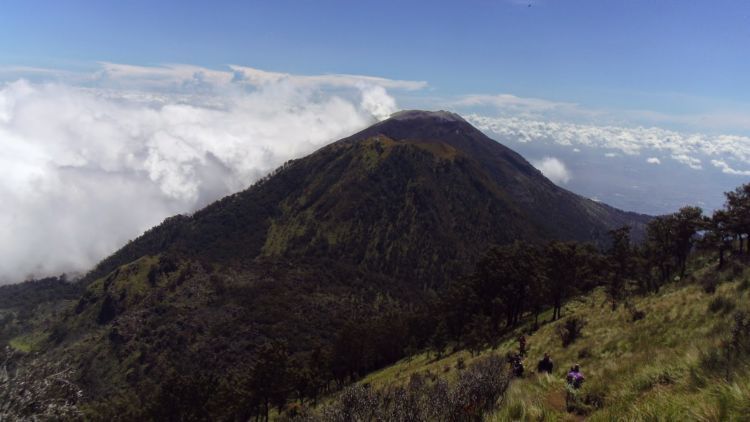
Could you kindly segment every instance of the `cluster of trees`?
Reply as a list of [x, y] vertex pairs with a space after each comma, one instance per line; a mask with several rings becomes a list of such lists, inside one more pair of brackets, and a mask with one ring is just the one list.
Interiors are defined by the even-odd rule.
[[724, 265], [724, 256], [727, 251], [735, 252], [739, 254], [750, 254], [750, 216], [750, 184], [745, 184], [732, 191], [725, 193], [726, 203], [723, 209], [716, 210], [708, 221], [706, 228], [708, 232], [704, 244], [718, 251], [720, 268]]
[[75, 283], [68, 282], [66, 274], [63, 274], [57, 277], [48, 277], [40, 279], [34, 279], [28, 280], [22, 283], [0, 286], [0, 309], [30, 309], [42, 303], [55, 301], [76, 299], [81, 293], [81, 287]]
[[[328, 345], [315, 347], [312, 351], [292, 354], [284, 342], [270, 342], [261, 346], [252, 365], [240, 374], [243, 379], [239, 383], [250, 399], [242, 401], [248, 407], [243, 411], [266, 419], [270, 409], [275, 406], [280, 412], [289, 401], [298, 401], [301, 406], [308, 402], [315, 404], [320, 396], [336, 391], [357, 380], [368, 373], [398, 361], [410, 352], [408, 344], [414, 341], [410, 335], [420, 331], [415, 326], [420, 322], [417, 313], [390, 311], [383, 315], [368, 319], [359, 319], [348, 322], [337, 331], [332, 342]], [[410, 328], [410, 322], [416, 324]]]
[[504, 331], [517, 326], [526, 315], [532, 315], [537, 322], [540, 313], [547, 308], [553, 308], [553, 320], [562, 317], [562, 306], [565, 300], [601, 282], [602, 270], [608, 266], [615, 268], [616, 255], [602, 254], [590, 245], [573, 242], [551, 242], [545, 245], [538, 245], [517, 241], [512, 244], [492, 248], [480, 262], [472, 274], [450, 284], [443, 293], [439, 305], [441, 318], [430, 341], [430, 346], [440, 355], [449, 340], [474, 351], [480, 349], [497, 338]]
[[676, 213], [655, 218], [648, 226], [647, 240], [644, 246], [644, 255], [659, 272], [655, 275], [647, 274], [650, 279], [658, 279], [653, 287], [657, 289], [659, 284], [667, 281], [674, 275], [684, 276], [689, 255], [696, 247], [709, 251], [715, 251], [718, 255], [718, 269], [724, 268], [726, 252], [736, 255], [750, 254], [750, 200], [750, 184], [745, 184], [725, 194], [726, 200], [724, 208], [714, 211], [711, 216], [704, 215], [700, 207], [684, 207]]
[[344, 325], [335, 331], [331, 340], [309, 350], [300, 350], [286, 341], [270, 340], [258, 346], [244, 359], [239, 359], [223, 372], [217, 371], [214, 357], [191, 354], [183, 356], [172, 354], [168, 357], [169, 366], [160, 371], [157, 382], [152, 381], [153, 375], [144, 381], [137, 393], [109, 400], [91, 408], [91, 415], [118, 418], [125, 414], [127, 419], [166, 420], [203, 420], [208, 419], [231, 420], [267, 420], [272, 412], [282, 413], [287, 406], [297, 401], [297, 407], [317, 404], [319, 397], [338, 391], [372, 371], [395, 362], [406, 354], [409, 332], [408, 323], [416, 314], [397, 314], [390, 311], [380, 317], [368, 319], [362, 318]]
[[74, 300], [80, 295], [82, 290], [79, 285], [67, 281], [67, 277], [63, 274], [58, 277], [49, 277], [37, 280], [30, 280], [17, 284], [0, 286], [0, 351], [14, 337], [27, 330], [33, 325], [36, 316], [41, 313], [54, 311], [58, 304], [68, 300]]
[[624, 227], [609, 231], [609, 246], [602, 251], [587, 244], [554, 241], [544, 245], [536, 245], [521, 241], [491, 249], [479, 263], [472, 274], [450, 284], [443, 293], [438, 306], [439, 312], [443, 317], [436, 324], [429, 344], [439, 355], [450, 340], [470, 349], [478, 350], [496, 338], [505, 330], [515, 327], [525, 315], [532, 315], [537, 322], [541, 310], [552, 308], [552, 320], [561, 318], [562, 305], [567, 299], [598, 286], [604, 286], [614, 310], [629, 294], [642, 294], [658, 291], [661, 286], [677, 277], [685, 277], [689, 255], [697, 249], [717, 252], [719, 269], [724, 266], [727, 251], [735, 255], [750, 254], [750, 185], [746, 184], [726, 193], [726, 205], [709, 216], [704, 215], [701, 208], [692, 206], [685, 207], [672, 214], [656, 217], [648, 223], [646, 239], [638, 245], [631, 241], [629, 227]]

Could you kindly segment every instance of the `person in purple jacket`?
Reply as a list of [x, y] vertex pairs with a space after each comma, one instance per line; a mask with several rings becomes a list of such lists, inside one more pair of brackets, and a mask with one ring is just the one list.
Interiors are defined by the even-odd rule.
[[568, 373], [566, 377], [567, 383], [575, 389], [580, 388], [583, 383], [585, 379], [584, 375], [581, 373], [579, 364], [575, 364]]

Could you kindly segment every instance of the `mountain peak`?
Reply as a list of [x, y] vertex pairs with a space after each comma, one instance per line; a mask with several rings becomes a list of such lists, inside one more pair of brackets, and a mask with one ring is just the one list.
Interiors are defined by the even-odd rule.
[[361, 141], [382, 135], [397, 141], [417, 140], [431, 143], [438, 142], [447, 144], [467, 153], [477, 147], [476, 143], [496, 144], [456, 113], [443, 110], [437, 111], [413, 110], [405, 110], [394, 113], [389, 118], [343, 140], [343, 142]]
[[389, 119], [402, 121], [411, 120], [423, 120], [427, 119], [432, 120], [446, 121], [467, 123], [461, 116], [455, 113], [443, 110], [436, 111], [416, 110], [404, 110], [392, 114]]

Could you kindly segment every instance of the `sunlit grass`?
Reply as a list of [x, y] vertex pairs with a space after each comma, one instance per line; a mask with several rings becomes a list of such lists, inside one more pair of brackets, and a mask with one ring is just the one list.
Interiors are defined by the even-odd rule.
[[44, 342], [47, 338], [47, 335], [41, 332], [34, 332], [16, 337], [10, 340], [8, 344], [12, 349], [25, 353], [30, 353], [39, 350]]
[[[718, 346], [729, 334], [734, 311], [750, 309], [746, 273], [721, 273], [721, 283], [714, 294], [705, 293], [699, 283], [683, 281], [666, 286], [657, 294], [629, 298], [635, 308], [646, 313], [643, 319], [633, 321], [631, 313], [622, 305], [613, 312], [602, 290], [597, 290], [586, 296], [569, 302], [562, 317], [577, 316], [587, 320], [582, 337], [565, 349], [555, 330], [561, 321], [543, 324], [536, 332], [527, 334], [529, 355], [526, 361], [527, 376], [513, 381], [496, 412], [485, 418], [490, 421], [556, 421], [579, 420], [603, 421], [620, 420], [686, 421], [750, 420], [750, 371], [740, 363], [730, 381], [720, 375], [708, 373], [700, 365], [701, 354]], [[436, 359], [433, 354], [423, 353], [371, 374], [362, 381], [378, 387], [405, 383], [413, 373], [430, 373], [450, 377], [457, 373], [456, 364], [462, 358], [467, 365], [475, 358], [464, 350]], [[587, 379], [579, 395], [580, 401], [572, 413], [566, 409], [564, 375], [573, 363], [580, 364]], [[547, 350], [556, 364], [552, 375], [533, 374], [537, 361]], [[502, 338], [496, 352], [503, 354], [516, 348], [517, 331]], [[693, 273], [693, 280], [699, 279], [714, 268], [701, 268]], [[726, 310], [716, 302], [732, 302]]]

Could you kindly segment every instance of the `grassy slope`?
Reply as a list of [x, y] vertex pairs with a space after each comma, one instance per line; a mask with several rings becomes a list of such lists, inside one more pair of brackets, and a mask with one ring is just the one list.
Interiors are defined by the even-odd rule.
[[[723, 296], [735, 304], [737, 309], [750, 309], [747, 272], [726, 272], [720, 276], [724, 281], [714, 294], [706, 294], [697, 283], [676, 283], [667, 286], [658, 294], [632, 298], [632, 303], [647, 314], [644, 319], [632, 323], [630, 314], [622, 305], [613, 313], [601, 289], [568, 304], [563, 316], [582, 315], [588, 322], [580, 339], [567, 348], [563, 348], [555, 330], [559, 322], [542, 325], [539, 330], [527, 336], [530, 352], [526, 364], [528, 375], [513, 382], [498, 411], [486, 418], [492, 421], [523, 420], [585, 420], [598, 421], [621, 420], [750, 420], [750, 373], [745, 368], [729, 382], [718, 376], [709, 375], [698, 366], [701, 353], [715, 347], [729, 335], [733, 311], [710, 312], [709, 305], [716, 297]], [[460, 351], [437, 361], [424, 354], [369, 375], [364, 381], [380, 388], [407, 381], [411, 373], [425, 371], [451, 376], [456, 373], [456, 363], [460, 357], [467, 363], [473, 359], [468, 352]], [[579, 363], [588, 380], [580, 394], [603, 398], [603, 407], [582, 406], [585, 416], [568, 413], [565, 408], [564, 373], [574, 363]], [[551, 376], [534, 374], [533, 368], [544, 351], [549, 351], [555, 362], [555, 371]], [[502, 354], [515, 348], [518, 333], [513, 333], [505, 338], [497, 350]], [[712, 269], [702, 268], [693, 273], [699, 279]]]

